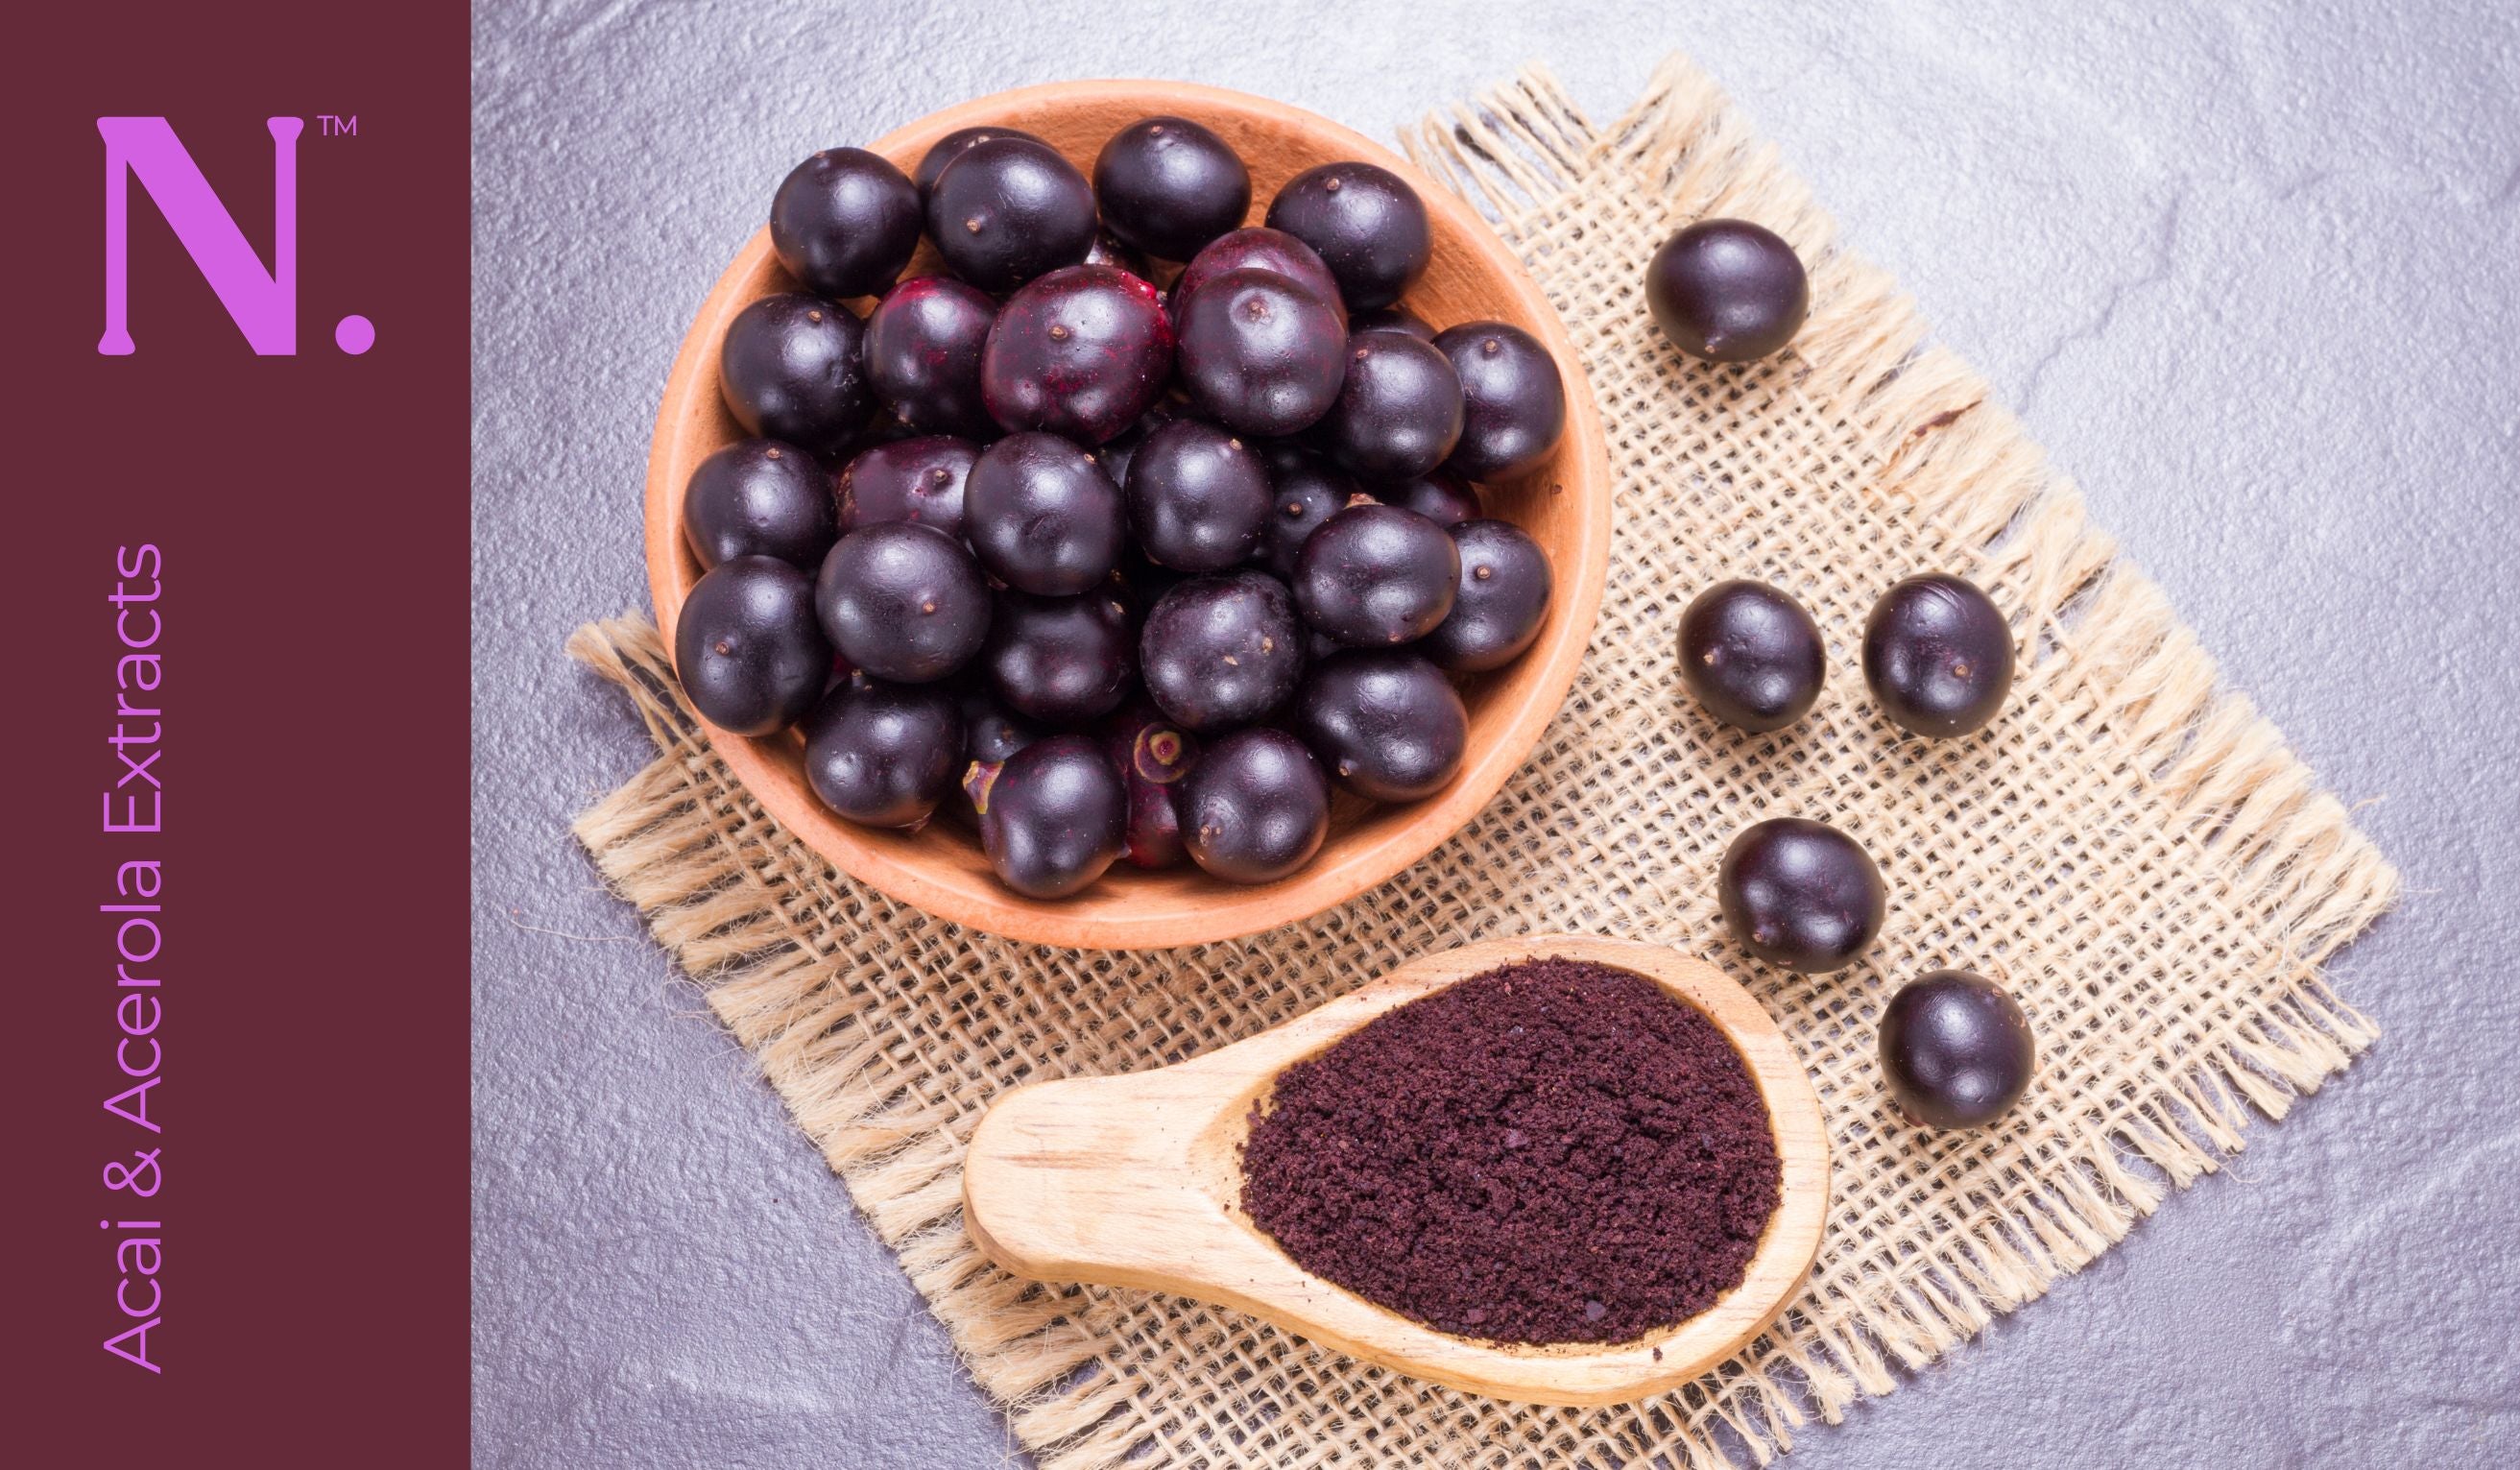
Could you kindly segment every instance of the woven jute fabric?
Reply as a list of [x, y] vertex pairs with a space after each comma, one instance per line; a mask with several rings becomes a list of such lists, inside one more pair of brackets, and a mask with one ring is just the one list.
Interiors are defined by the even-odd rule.
[[[602, 870], [706, 993], [942, 1320], [974, 1375], [1045, 1466], [1688, 1464], [1766, 1459], [1815, 1413], [1831, 1421], [2106, 1250], [2165, 1196], [2239, 1146], [2250, 1115], [2279, 1116], [2375, 1034], [2322, 984], [2318, 966], [2392, 900], [2396, 875], [2247, 700], [2219, 688], [2211, 659], [1967, 366], [1938, 347], [1886, 275], [1835, 245], [1830, 222], [1705, 76], [1675, 59], [1627, 116], [1598, 128], [1537, 72], [1412, 129], [1409, 153], [1493, 218], [1570, 326], [1610, 432], [1617, 530], [1601, 619], [1569, 699], [1514, 780], [1462, 834], [1384, 887], [1306, 923], [1240, 942], [1151, 954], [1074, 952], [1010, 942], [933, 919], [844, 878], [765, 816], [715, 757], [678, 696], [652, 627], [634, 618], [582, 629], [572, 651], [629, 691], [662, 754], [577, 826]], [[1737, 1358], [1678, 1394], [1607, 1410], [1550, 1409], [1460, 1395], [1365, 1365], [1232, 1311], [1141, 1291], [1039, 1286], [996, 1272], [965, 1237], [958, 1162], [980, 1112], [1017, 1082], [1156, 1067], [1252, 1034], [1419, 954], [1480, 938], [1551, 930], [1668, 942], [1725, 967], [1777, 1016], [1814, 1078], [1832, 1131], [1834, 1206], [1816, 1272], [1785, 1315]], [[1891, 895], [1886, 928], [1862, 964], [1815, 979], [1759, 966], [1724, 938], [1713, 896], [1716, 863], [1740, 827], [1778, 813], [1826, 819], [1875, 855]], [[1878, 1083], [1873, 1024], [1897, 983], [1942, 965], [1986, 972], [2021, 996], [2039, 1038], [2038, 1080], [2005, 1122], [1979, 1132], [1932, 1133], [1897, 1122]], [[1978, 736], [1933, 744], [1896, 736], [1856, 672], [1863, 618], [1890, 580], [1922, 570], [1959, 573], [1988, 587], [2017, 631], [2022, 667], [2003, 714]], [[1684, 361], [1656, 338], [1639, 287], [1643, 263], [1672, 228], [1713, 214], [1777, 228], [1814, 268], [1810, 323], [1780, 358], [1724, 369]], [[1778, 735], [1744, 736], [1710, 722], [1680, 690], [1675, 623], [1694, 590], [1735, 575], [1772, 581], [1803, 601], [1827, 635], [1832, 680], [1815, 712]]]

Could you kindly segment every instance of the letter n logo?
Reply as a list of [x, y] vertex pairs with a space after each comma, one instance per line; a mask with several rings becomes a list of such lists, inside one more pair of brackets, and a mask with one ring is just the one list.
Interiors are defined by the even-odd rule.
[[96, 119], [106, 146], [106, 326], [97, 350], [104, 355], [126, 355], [135, 351], [127, 321], [129, 183], [135, 177], [155, 203], [226, 311], [257, 355], [294, 355], [296, 333], [296, 200], [295, 144], [304, 124], [300, 117], [270, 117], [266, 123], [274, 145], [274, 265], [266, 274], [257, 254], [163, 116], [109, 116]]

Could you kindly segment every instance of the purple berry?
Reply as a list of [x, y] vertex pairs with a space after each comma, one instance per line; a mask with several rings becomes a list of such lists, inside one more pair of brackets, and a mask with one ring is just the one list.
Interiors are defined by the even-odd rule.
[[1295, 726], [1339, 786], [1359, 796], [1378, 802], [1413, 801], [1442, 790], [1460, 770], [1467, 746], [1467, 714], [1462, 700], [1440, 668], [1409, 650], [1360, 649], [1336, 654], [1307, 674], [1294, 711]]
[[992, 602], [980, 570], [964, 544], [941, 530], [905, 521], [865, 526], [843, 536], [826, 559], [815, 586], [814, 603], [832, 647], [855, 667], [886, 680], [918, 684], [944, 678], [967, 664], [988, 635]]
[[900, 283], [885, 295], [867, 320], [864, 350], [867, 373], [874, 391], [895, 423], [912, 432], [980, 437], [998, 432], [981, 398], [981, 367], [984, 348], [997, 313], [996, 302], [974, 288], [945, 276], [920, 276]]
[[873, 403], [862, 361], [863, 325], [847, 308], [819, 297], [792, 292], [765, 297], [748, 304], [727, 328], [718, 368], [723, 398], [747, 435], [791, 442], [817, 455], [835, 455], [864, 431]]
[[982, 368], [983, 398], [996, 424], [1011, 432], [1046, 429], [1091, 446], [1124, 433], [1160, 397], [1171, 371], [1174, 346], [1171, 327], [1151, 284], [1108, 266], [1077, 265], [1053, 271], [1023, 286], [1003, 307], [987, 340]]
[[1903, 986], [1884, 1009], [1879, 1025], [1878, 1051], [1884, 1081], [1901, 1113], [1911, 1122], [1939, 1128], [1980, 1127], [2003, 1116], [2027, 1089], [2035, 1069], [2035, 1038], [2019, 1003], [2002, 988], [1970, 972], [1940, 969]]
[[1209, 745], [1187, 779], [1181, 811], [1189, 853], [1203, 871], [1227, 881], [1249, 884], [1273, 882], [1292, 874], [1312, 859], [1328, 834], [1329, 790], [1318, 764], [1300, 740], [1278, 729], [1252, 726]]
[[1106, 225], [1125, 242], [1158, 258], [1187, 261], [1211, 241], [1240, 225], [1251, 201], [1251, 181], [1243, 161], [1224, 140], [1203, 125], [1173, 115], [1144, 118], [1116, 132], [1099, 154], [1094, 172], [1094, 186]]
[[1106, 746], [1121, 774], [1129, 801], [1124, 855], [1131, 864], [1148, 870], [1176, 867], [1189, 859], [1177, 813], [1183, 779], [1198, 758], [1197, 740], [1148, 706], [1139, 703], [1114, 717], [1106, 734]]
[[936, 180], [946, 166], [977, 144], [995, 138], [1014, 138], [1048, 146], [1036, 135], [1023, 130], [1000, 125], [991, 124], [964, 128], [948, 134], [931, 147], [922, 157], [912, 175], [914, 185], [923, 205], [932, 192]]
[[1894, 585], [1876, 604], [1867, 621], [1863, 651], [1865, 675], [1884, 714], [1904, 731], [1929, 738], [1949, 738], [1972, 733], [1990, 722], [2005, 701], [2014, 671], [2013, 636], [2002, 613], [1984, 591], [1958, 576], [1934, 574], [1910, 577]]
[[1045, 596], [1070, 596], [1100, 587], [1118, 563], [1126, 537], [1121, 492], [1091, 455], [1068, 440], [1045, 432], [1010, 435], [983, 451], [967, 480], [965, 502], [967, 535], [986, 570], [1011, 586]]
[[1372, 493], [1381, 502], [1419, 513], [1448, 528], [1481, 517], [1483, 509], [1475, 487], [1441, 470], [1412, 479], [1375, 485]]
[[1333, 406], [1318, 427], [1323, 443], [1343, 466], [1368, 479], [1404, 480], [1432, 473], [1453, 451], [1463, 428], [1463, 391], [1450, 360], [1436, 346], [1400, 333], [1384, 332], [1352, 336], [1343, 383]]
[[1270, 478], [1261, 457], [1242, 440], [1211, 425], [1185, 419], [1162, 424], [1131, 455], [1124, 493], [1131, 528], [1146, 555], [1159, 566], [1187, 573], [1220, 572], [1247, 560], [1256, 548], [1273, 506]]
[[1433, 344], [1437, 337], [1436, 330], [1416, 313], [1404, 305], [1397, 304], [1353, 314], [1350, 329], [1352, 336], [1376, 331], [1396, 331]]
[[1293, 587], [1296, 607], [1308, 625], [1350, 646], [1386, 646], [1410, 641], [1431, 632], [1450, 612], [1457, 594], [1462, 560], [1452, 535], [1422, 515], [1361, 498], [1326, 522], [1306, 542], [1298, 558]]
[[1274, 198], [1267, 215], [1267, 226], [1294, 235], [1318, 253], [1332, 275], [1349, 309], [1362, 312], [1394, 304], [1426, 268], [1433, 249], [1426, 207], [1410, 185], [1386, 169], [1361, 161], [1320, 165], [1291, 178]]
[[1453, 608], [1418, 647], [1435, 664], [1454, 672], [1479, 672], [1500, 667], [1515, 659], [1534, 642], [1546, 618], [1553, 587], [1553, 573], [1545, 551], [1525, 532], [1508, 522], [1472, 519], [1449, 529], [1458, 549], [1461, 567]]
[[1208, 281], [1233, 271], [1256, 268], [1284, 278], [1305, 289], [1332, 307], [1345, 327], [1346, 308], [1339, 296], [1336, 281], [1314, 250], [1285, 232], [1261, 227], [1248, 227], [1228, 232], [1201, 249], [1175, 280], [1170, 291], [1170, 308], [1178, 325], [1190, 299]]
[[1258, 270], [1231, 271], [1205, 282], [1180, 312], [1180, 373], [1200, 415], [1243, 435], [1284, 436], [1313, 425], [1335, 403], [1346, 369], [1345, 338], [1336, 313], [1316, 295], [1281, 276]]
[[1295, 690], [1305, 664], [1301, 633], [1285, 586], [1264, 573], [1242, 572], [1193, 578], [1167, 591], [1148, 613], [1140, 641], [1140, 662], [1149, 695], [1165, 713], [1193, 731], [1211, 732], [1257, 720], [1282, 706]]
[[1262, 533], [1256, 561], [1282, 581], [1291, 582], [1301, 549], [1312, 533], [1361, 492], [1356, 481], [1311, 450], [1289, 443], [1271, 444], [1265, 455], [1272, 487], [1272, 509]]
[[964, 533], [966, 482], [980, 450], [968, 439], [941, 435], [887, 441], [863, 450], [851, 460], [838, 477], [840, 529], [847, 532], [869, 525], [901, 522], [922, 525], [959, 538]]
[[901, 828], [922, 825], [951, 793], [961, 767], [964, 732], [954, 697], [936, 685], [890, 685], [860, 672], [832, 690], [805, 722], [804, 767], [810, 787], [825, 805], [845, 818], [873, 827]]
[[926, 196], [927, 232], [954, 275], [985, 291], [1004, 294], [1051, 270], [1084, 261], [1099, 233], [1095, 202], [1085, 177], [1059, 154], [1037, 140], [1001, 134], [972, 144], [942, 167]]
[[967, 786], [979, 815], [983, 849], [1002, 883], [1035, 899], [1065, 897], [1095, 882], [1123, 852], [1127, 831], [1127, 791], [1102, 741], [1086, 734], [1053, 735], [1025, 747], [993, 770], [976, 765]]
[[1850, 838], [1822, 822], [1796, 818], [1774, 818], [1744, 829], [1728, 849], [1718, 870], [1718, 903], [1732, 937], [1761, 960], [1804, 973], [1830, 972], [1852, 963], [1869, 944], [1884, 920], [1884, 887], [1871, 858]]
[[1562, 438], [1566, 418], [1564, 386], [1557, 364], [1536, 338], [1518, 328], [1498, 321], [1459, 325], [1435, 337], [1432, 345], [1449, 358], [1460, 384], [1465, 407], [1462, 435], [1444, 468], [1473, 482], [1511, 480], [1540, 469]]
[[1824, 642], [1818, 626], [1798, 602], [1779, 590], [1758, 581], [1735, 579], [1714, 584], [1691, 601], [1682, 616], [1680, 630], [1681, 678], [1711, 715], [1741, 730], [1764, 734], [1793, 723], [1812, 708], [1822, 690], [1826, 669]]
[[797, 165], [781, 184], [771, 208], [770, 229], [774, 249], [786, 270], [809, 291], [832, 299], [879, 295], [892, 285], [918, 247], [922, 220], [920, 191], [889, 161], [863, 149], [845, 148], [820, 151]]
[[763, 736], [784, 729], [812, 710], [832, 670], [832, 648], [816, 620], [813, 583], [801, 570], [767, 556], [742, 556], [722, 563], [696, 582], [677, 619], [674, 668], [694, 708], [713, 725], [737, 735]]
[[1097, 718], [1118, 707], [1134, 689], [1137, 672], [1137, 631], [1123, 604], [1107, 590], [1068, 597], [1043, 597], [1010, 589], [999, 594], [992, 625], [980, 661], [995, 693], [1008, 707], [1027, 717], [1058, 725], [1073, 725]]
[[746, 439], [725, 446], [705, 458], [690, 478], [683, 506], [684, 537], [704, 570], [745, 555], [768, 555], [810, 573], [816, 570], [840, 531], [830, 478], [819, 463], [800, 447], [767, 439]]
[[1782, 238], [1758, 225], [1736, 219], [1707, 219], [1677, 231], [1653, 255], [1644, 274], [1647, 302], [1653, 318], [1666, 337], [1683, 351], [1706, 361], [1731, 363], [1756, 360], [1783, 349], [1802, 325], [1808, 308], [1808, 279], [1802, 263]]

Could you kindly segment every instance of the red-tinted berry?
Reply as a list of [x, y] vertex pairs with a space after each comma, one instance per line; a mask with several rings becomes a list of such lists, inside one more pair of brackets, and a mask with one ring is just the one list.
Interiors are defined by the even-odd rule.
[[1090, 446], [1119, 436], [1161, 397], [1175, 356], [1172, 328], [1151, 284], [1109, 266], [1078, 265], [1052, 271], [1019, 289], [1000, 311], [985, 346], [981, 379], [984, 402], [995, 423], [1009, 432], [1047, 430]]
[[920, 276], [900, 283], [884, 296], [867, 321], [864, 349], [867, 374], [875, 393], [894, 422], [913, 433], [984, 436], [998, 432], [983, 400], [981, 372], [984, 349], [997, 312], [996, 302], [977, 289], [945, 276]]

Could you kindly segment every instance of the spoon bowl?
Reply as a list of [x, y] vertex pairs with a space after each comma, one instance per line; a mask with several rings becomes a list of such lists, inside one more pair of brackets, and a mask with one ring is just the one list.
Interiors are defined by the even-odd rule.
[[[977, 1246], [1002, 1268], [1024, 1278], [1144, 1288], [1219, 1303], [1391, 1369], [1472, 1393], [1572, 1406], [1626, 1401], [1685, 1384], [1736, 1352], [1773, 1321], [1807, 1275], [1817, 1254], [1829, 1194], [1827, 1140], [1818, 1100], [1790, 1045], [1759, 1003], [1713, 966], [1656, 945], [1557, 934], [1482, 942], [1414, 961], [1341, 998], [1253, 1036], [1184, 1063], [1127, 1076], [1060, 1080], [1017, 1088], [992, 1107], [976, 1128], [964, 1168], [965, 1225]], [[1240, 1154], [1252, 1112], [1285, 1067], [1314, 1055], [1382, 1013], [1506, 964], [1552, 957], [1591, 962], [1643, 976], [1710, 1018], [1742, 1058], [1766, 1104], [1782, 1171], [1779, 1201], [1738, 1284], [1699, 1314], [1623, 1344], [1514, 1345], [1455, 1336], [1406, 1317], [1303, 1269], [1240, 1209]]]

